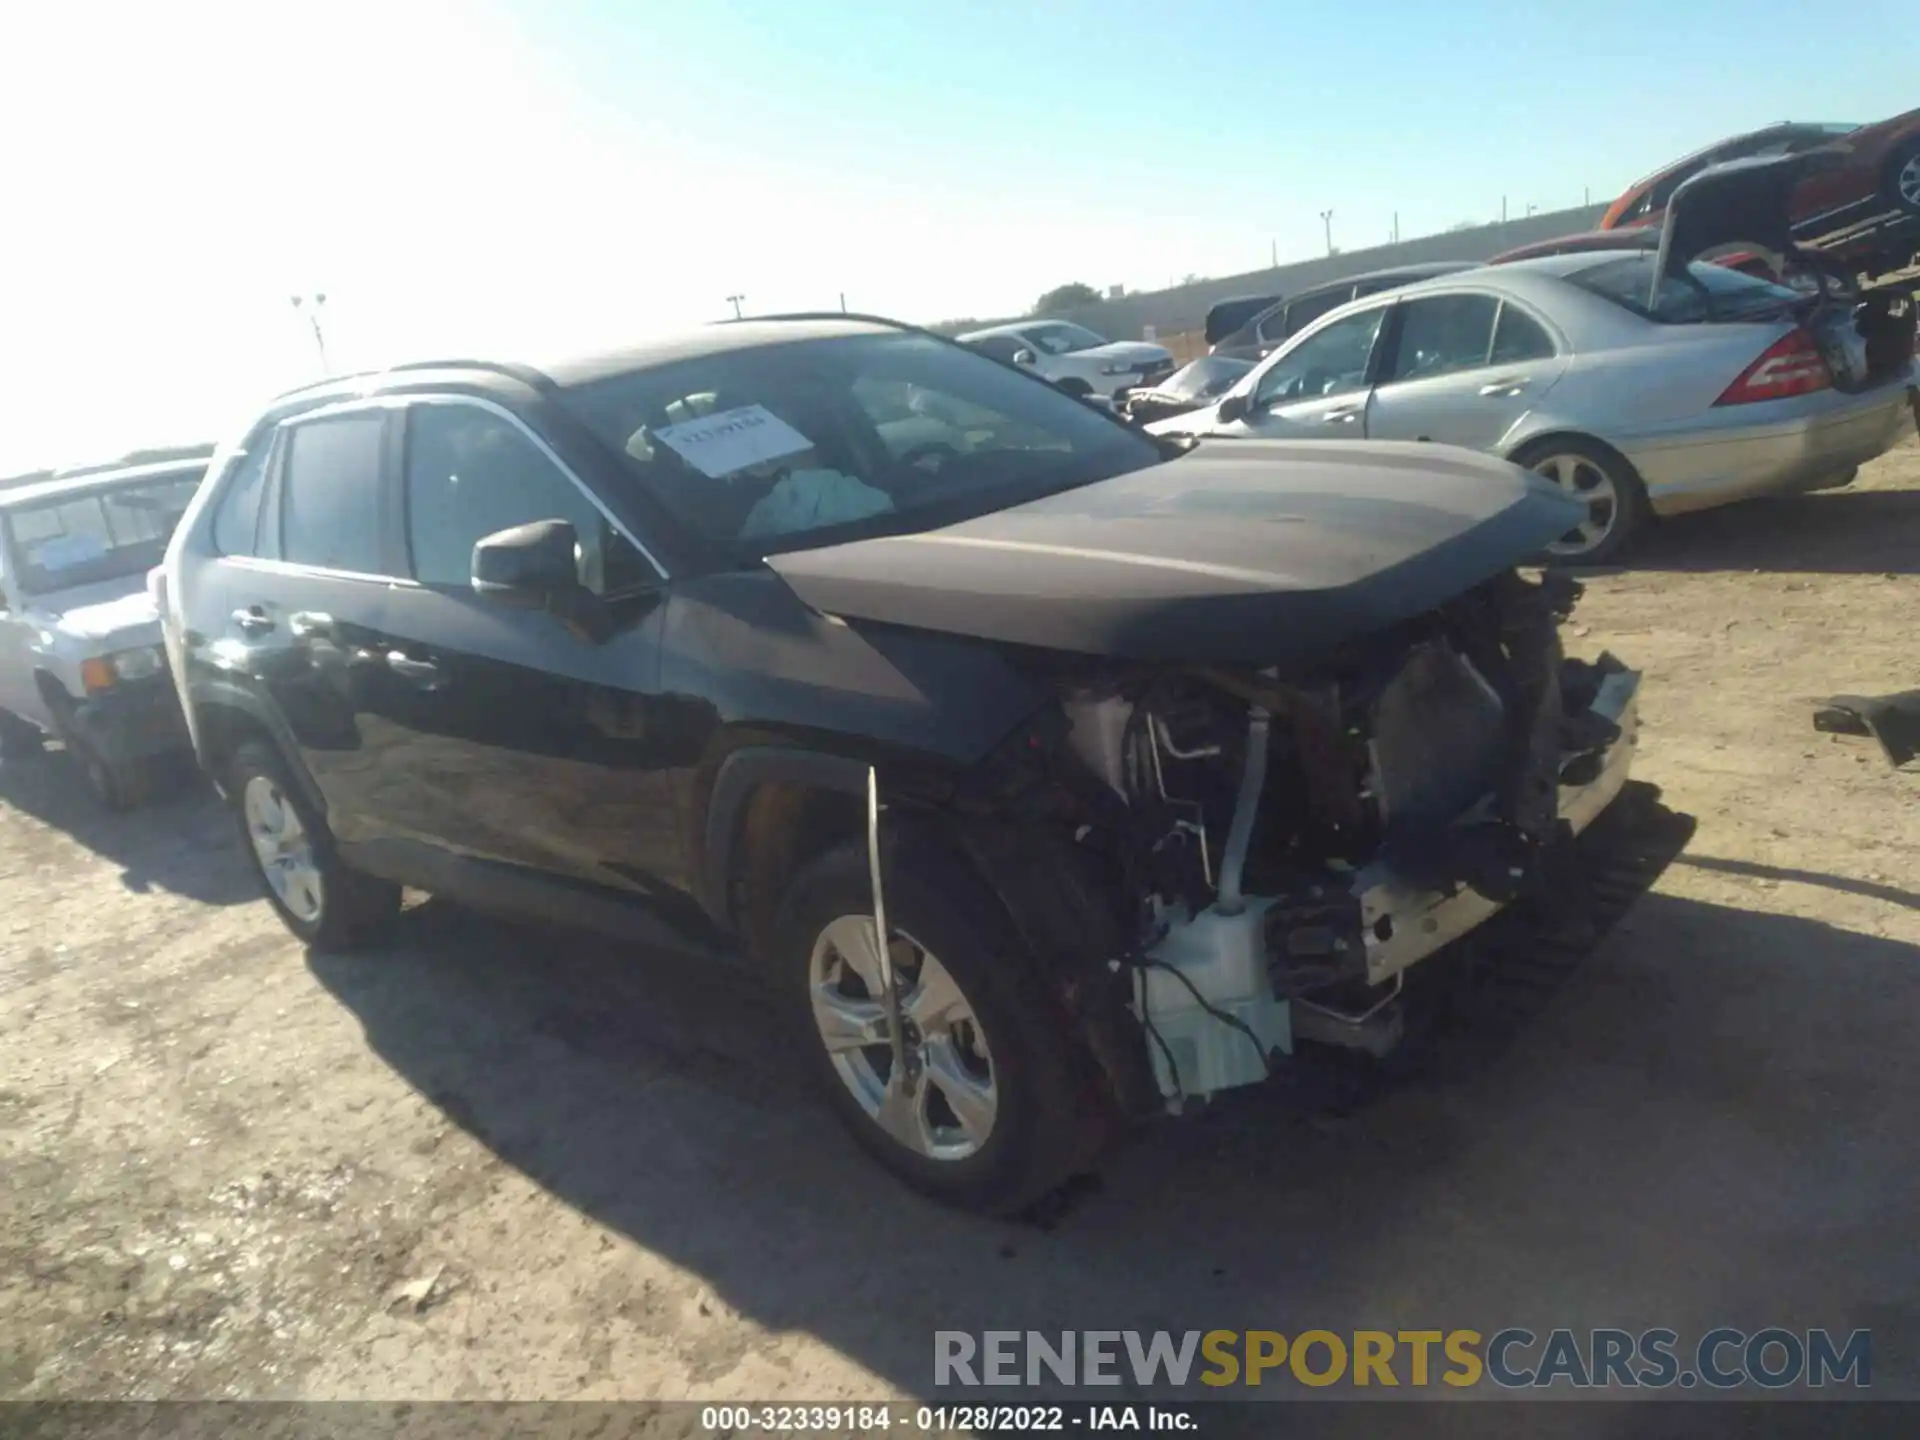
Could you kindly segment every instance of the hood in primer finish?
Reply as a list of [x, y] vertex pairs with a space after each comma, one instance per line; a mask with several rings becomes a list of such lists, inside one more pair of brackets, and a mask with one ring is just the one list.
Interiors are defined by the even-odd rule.
[[774, 555], [767, 562], [809, 606], [822, 613], [1020, 645], [1141, 660], [1262, 665], [1294, 661], [1425, 612], [1539, 552], [1577, 523], [1581, 508], [1548, 483], [1506, 462], [1459, 449], [1418, 443], [1213, 440], [1164, 463], [938, 529]]

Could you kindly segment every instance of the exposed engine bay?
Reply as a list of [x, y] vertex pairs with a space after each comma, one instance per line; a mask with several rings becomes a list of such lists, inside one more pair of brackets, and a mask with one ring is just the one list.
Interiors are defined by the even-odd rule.
[[1052, 677], [1061, 700], [1052, 726], [1025, 734], [1018, 769], [1043, 771], [1054, 802], [1027, 810], [1031, 823], [1071, 823], [1073, 846], [1097, 858], [1131, 947], [1108, 967], [1124, 974], [1157, 1089], [1169, 1106], [1263, 1079], [1303, 1038], [1383, 1054], [1398, 1041], [1401, 973], [1513, 900], [1552, 884], [1557, 856], [1624, 784], [1638, 677], [1607, 655], [1594, 663], [1564, 660], [1557, 632], [1579, 589], [1557, 573], [1536, 582], [1505, 571], [1436, 609], [1293, 670], [1063, 660]]

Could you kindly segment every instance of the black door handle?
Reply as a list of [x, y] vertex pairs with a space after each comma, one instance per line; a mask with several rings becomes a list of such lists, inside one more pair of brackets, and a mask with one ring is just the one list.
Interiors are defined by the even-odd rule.
[[246, 634], [263, 634], [275, 629], [275, 622], [259, 605], [234, 610], [231, 618], [236, 627]]
[[432, 662], [413, 658], [397, 650], [390, 650], [386, 656], [386, 663], [394, 673], [427, 689], [437, 688], [442, 674], [440, 668]]
[[289, 631], [297, 639], [330, 638], [334, 630], [334, 621], [330, 615], [319, 612], [300, 611], [289, 617]]

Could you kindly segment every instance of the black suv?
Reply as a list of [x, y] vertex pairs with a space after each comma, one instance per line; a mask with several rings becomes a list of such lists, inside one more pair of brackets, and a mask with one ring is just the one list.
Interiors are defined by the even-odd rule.
[[1557, 490], [1502, 462], [1442, 447], [1159, 441], [960, 345], [883, 321], [833, 315], [740, 322], [546, 367], [446, 361], [335, 381], [285, 397], [219, 455], [168, 549], [162, 585], [170, 657], [199, 757], [230, 802], [272, 904], [293, 933], [317, 947], [373, 942], [397, 917], [401, 885], [761, 967], [781, 986], [818, 1078], [860, 1140], [909, 1182], [956, 1202], [1002, 1211], [1031, 1201], [1085, 1161], [1117, 1124], [1265, 1077], [1313, 1043], [1383, 1051], [1397, 1034], [1400, 975], [1527, 888], [1562, 835], [1591, 821], [1625, 780], [1636, 680], [1617, 664], [1563, 664], [1555, 635], [1565, 598], [1512, 570], [1575, 519]]

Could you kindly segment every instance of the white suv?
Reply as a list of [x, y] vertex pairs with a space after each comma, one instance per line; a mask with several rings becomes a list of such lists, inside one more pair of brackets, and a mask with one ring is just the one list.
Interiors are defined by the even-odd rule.
[[959, 342], [999, 360], [1027, 368], [1069, 393], [1111, 398], [1117, 391], [1156, 383], [1175, 369], [1173, 356], [1166, 348], [1147, 342], [1112, 341], [1080, 325], [1060, 320], [1033, 320], [966, 333], [957, 337]]
[[60, 737], [95, 796], [114, 809], [131, 807], [145, 797], [151, 760], [167, 752], [187, 753], [189, 741], [168, 671], [157, 608], [147, 580], [206, 470], [205, 459], [62, 477], [0, 490], [0, 753], [15, 759], [38, 752], [46, 732]]

